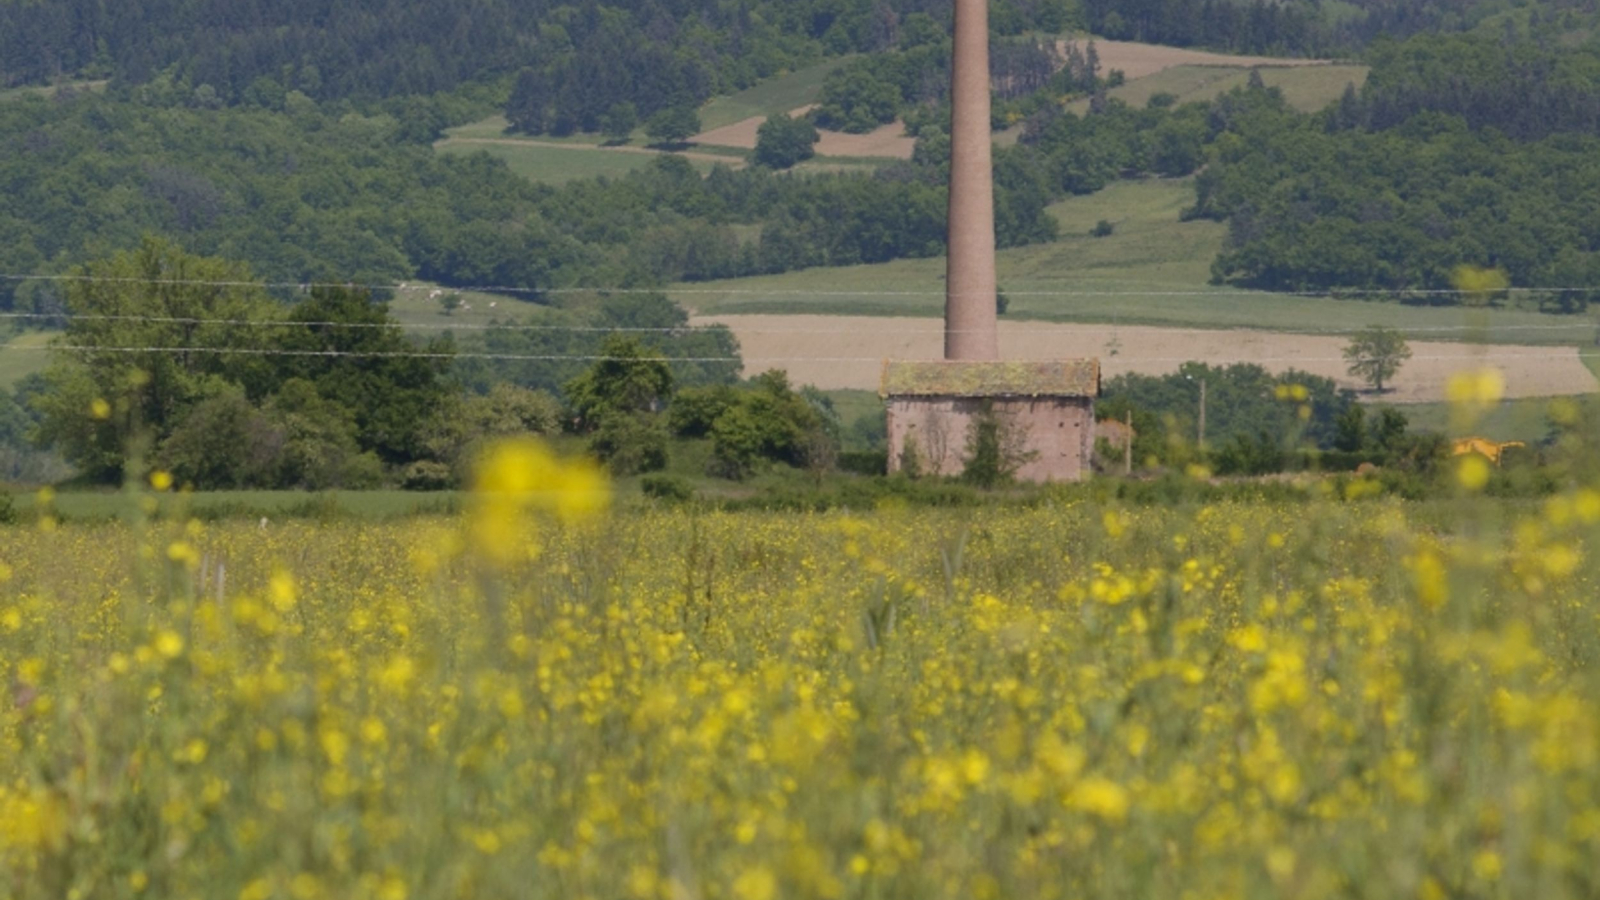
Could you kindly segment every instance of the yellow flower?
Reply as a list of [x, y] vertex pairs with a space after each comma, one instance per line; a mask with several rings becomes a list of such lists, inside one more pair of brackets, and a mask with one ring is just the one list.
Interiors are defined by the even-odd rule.
[[1118, 783], [1099, 777], [1092, 777], [1076, 785], [1068, 796], [1068, 805], [1075, 809], [1090, 813], [1110, 822], [1119, 823], [1125, 819], [1131, 802], [1127, 790]]
[[480, 553], [497, 564], [507, 565], [527, 556], [532, 545], [524, 516], [529, 510], [551, 513], [569, 524], [592, 517], [610, 505], [610, 488], [606, 477], [592, 461], [580, 459], [568, 462], [555, 457], [543, 443], [532, 438], [514, 438], [495, 443], [480, 459], [474, 479], [475, 509], [471, 526], [475, 544]]
[[157, 470], [152, 472], [149, 479], [151, 487], [158, 492], [164, 492], [170, 489], [173, 484], [173, 477], [171, 473], [163, 470]]
[[777, 895], [777, 880], [772, 871], [764, 865], [744, 870], [733, 882], [733, 894], [739, 900], [773, 900]]
[[1446, 569], [1437, 554], [1425, 548], [1407, 560], [1412, 575], [1413, 585], [1420, 603], [1427, 609], [1437, 609], [1445, 604], [1448, 597], [1448, 577]]
[[182, 637], [172, 630], [163, 630], [156, 635], [153, 645], [157, 653], [162, 657], [169, 660], [174, 659], [181, 655], [184, 649], [185, 643]]
[[104, 420], [109, 419], [112, 410], [110, 405], [104, 398], [95, 398], [90, 405], [90, 416], [96, 420]]
[[382, 720], [372, 716], [368, 716], [362, 722], [360, 728], [360, 735], [363, 742], [369, 745], [381, 745], [386, 741], [387, 730]]
[[1497, 268], [1489, 268], [1462, 264], [1452, 272], [1452, 283], [1457, 290], [1470, 294], [1480, 295], [1505, 290], [1510, 284], [1510, 279], [1504, 270]]
[[1471, 492], [1477, 492], [1482, 490], [1489, 482], [1492, 472], [1490, 462], [1479, 454], [1469, 453], [1459, 458], [1457, 469], [1457, 481], [1464, 490]]
[[283, 613], [291, 610], [296, 606], [297, 592], [294, 577], [286, 571], [280, 570], [272, 575], [269, 582], [269, 594], [272, 605], [276, 611]]
[[1484, 881], [1494, 881], [1498, 880], [1503, 870], [1503, 864], [1499, 855], [1491, 850], [1483, 850], [1476, 854], [1472, 861], [1472, 870], [1477, 877]]
[[1487, 368], [1458, 372], [1452, 375], [1447, 385], [1446, 395], [1451, 405], [1454, 419], [1452, 424], [1459, 429], [1466, 429], [1481, 415], [1503, 399], [1505, 392], [1504, 376], [1498, 368]]

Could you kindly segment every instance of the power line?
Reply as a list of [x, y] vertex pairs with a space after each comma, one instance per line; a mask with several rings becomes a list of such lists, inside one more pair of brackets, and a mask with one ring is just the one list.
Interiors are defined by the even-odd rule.
[[[708, 363], [734, 362], [776, 362], [883, 363], [884, 356], [702, 356], [698, 357], [624, 356], [593, 354], [521, 354], [465, 352], [305, 350], [281, 348], [196, 346], [106, 346], [61, 344], [38, 346], [0, 346], [0, 352], [32, 352], [60, 350], [94, 353], [140, 354], [144, 353], [311, 357], [392, 359], [464, 359], [526, 361]], [[1270, 357], [1196, 357], [1190, 356], [1138, 357], [1121, 355], [1107, 358], [1118, 363], [1168, 363], [1263, 364], [1348, 363], [1345, 357], [1282, 356]], [[1555, 358], [1544, 352], [1516, 353], [1417, 354], [1410, 357], [1411, 361], [1507, 362], [1516, 361], [1554, 363], [1572, 359], [1600, 358], [1600, 352], [1588, 353], [1579, 352]]]
[[[362, 322], [277, 319], [239, 319], [128, 314], [105, 314], [0, 312], [0, 320], [89, 321], [193, 325], [252, 328], [295, 327], [495, 332], [506, 331], [609, 334], [626, 333], [681, 335], [700, 334], [721, 326], [743, 334], [861, 334], [860, 328], [739, 327], [715, 321], [679, 326], [598, 326], [520, 323], [440, 323]], [[1308, 335], [1352, 335], [1364, 328], [1314, 328], [1285, 331], [1253, 327], [1214, 328], [1174, 325], [1086, 325], [1042, 319], [1038, 320], [1013, 320], [1013, 325], [1032, 324], [1072, 329], [1075, 334], [1116, 334], [1138, 328], [1172, 329], [1225, 332], [1267, 332]], [[1571, 331], [1576, 325], [1570, 323], [1544, 324], [1401, 326], [1390, 329], [1407, 334], [1488, 333], [1527, 331]], [[871, 333], [881, 336], [912, 335], [934, 335], [963, 332], [937, 327], [880, 329]]]
[[[341, 288], [374, 291], [507, 294], [512, 295], [556, 295], [586, 293], [613, 294], [643, 294], [844, 297], [944, 297], [943, 290], [828, 290], [806, 289], [570, 286], [539, 288], [511, 285], [481, 285], [452, 287], [404, 282], [380, 283], [139, 278], [85, 274], [0, 273], [0, 280], [17, 282], [34, 281], [161, 285], [165, 286], [278, 289], [308, 291], [317, 288]], [[1493, 294], [1551, 294], [1600, 292], [1600, 286], [1553, 286], [1549, 287], [1506, 287], [1490, 291], [1447, 288], [1335, 288], [1323, 290], [1277, 291], [1231, 288], [1204, 290], [1004, 290], [1007, 296], [1074, 297], [1207, 297], [1244, 296], [1343, 297], [1379, 296], [1481, 296]], [[1021, 284], [1050, 283], [1069, 279], [1042, 279]]]

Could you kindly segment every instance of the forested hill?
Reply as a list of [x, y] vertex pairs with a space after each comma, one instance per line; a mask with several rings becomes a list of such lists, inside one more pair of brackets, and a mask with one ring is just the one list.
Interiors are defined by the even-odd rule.
[[[143, 0], [108, 3], [101, 0], [0, 1], [0, 86], [42, 83], [64, 76], [105, 77], [143, 83], [163, 73], [197, 88], [208, 84], [225, 104], [295, 89], [317, 100], [374, 98], [448, 90], [466, 81], [515, 72], [522, 67], [558, 67], [587, 77], [628, 78], [642, 90], [680, 92], [696, 102], [828, 54], [875, 51], [895, 45], [900, 22], [919, 13], [947, 19], [950, 0], [586, 0], [349, 0]], [[1070, 27], [1076, 0], [1001, 0], [993, 5], [996, 25], [1003, 33], [1033, 28], [1055, 31]]]
[[[320, 100], [370, 101], [450, 91], [465, 83], [532, 72], [554, 91], [571, 91], [592, 117], [622, 99], [646, 114], [667, 105], [696, 103], [823, 57], [912, 46], [949, 19], [949, 0], [419, 0], [0, 0], [0, 88], [85, 78], [139, 85], [162, 77], [201, 92], [208, 102], [275, 106], [289, 90]], [[1465, 30], [1522, 4], [1490, 0], [994, 0], [989, 9], [998, 35], [1086, 31], [1110, 38], [1290, 56], [1353, 55], [1376, 36]], [[1549, 16], [1589, 10], [1593, 0], [1545, 0], [1533, 14]]]

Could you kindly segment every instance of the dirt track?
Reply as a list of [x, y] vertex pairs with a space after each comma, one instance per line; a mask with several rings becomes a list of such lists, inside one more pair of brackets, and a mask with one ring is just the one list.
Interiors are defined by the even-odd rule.
[[[915, 145], [915, 139], [905, 134], [903, 124], [897, 121], [865, 134], [852, 134], [823, 130], [815, 151], [821, 156], [878, 157], [910, 159]], [[708, 145], [752, 149], [756, 146], [757, 132], [766, 119], [758, 116], [702, 133], [692, 138], [694, 143]], [[812, 107], [803, 107], [795, 113], [802, 114]]]
[[[1099, 357], [1105, 378], [1128, 372], [1159, 374], [1175, 371], [1183, 361], [1198, 360], [1216, 364], [1253, 362], [1273, 371], [1295, 369], [1332, 378], [1344, 387], [1363, 387], [1347, 375], [1341, 353], [1347, 338], [1265, 332], [1019, 322], [1000, 323], [1000, 347], [1005, 358], [1032, 359]], [[937, 359], [942, 355], [942, 321], [935, 319], [783, 315], [696, 316], [694, 324], [727, 324], [739, 339], [748, 374], [771, 368], [784, 368], [795, 382], [825, 389], [877, 389], [884, 358]], [[1508, 398], [1574, 395], [1597, 391], [1600, 386], [1572, 347], [1489, 345], [1413, 341], [1413, 358], [1405, 364], [1384, 400], [1402, 403], [1440, 401], [1451, 373], [1490, 365], [1504, 372]]]
[[[1128, 81], [1150, 75], [1175, 66], [1186, 65], [1213, 66], [1235, 68], [1315, 66], [1330, 64], [1329, 60], [1238, 56], [1131, 42], [1098, 39], [1094, 41], [1102, 72], [1108, 73], [1114, 69], [1121, 70]], [[1082, 50], [1088, 41], [1075, 41]], [[1064, 41], [1060, 43], [1064, 51], [1068, 42]]]

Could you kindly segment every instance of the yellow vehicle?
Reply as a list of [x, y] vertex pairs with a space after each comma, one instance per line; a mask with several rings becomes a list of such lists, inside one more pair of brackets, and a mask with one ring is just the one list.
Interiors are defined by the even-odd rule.
[[1471, 453], [1477, 453], [1485, 457], [1498, 466], [1505, 449], [1515, 447], [1525, 447], [1526, 443], [1519, 441], [1513, 441], [1500, 443], [1479, 437], [1469, 437], [1453, 441], [1453, 455], [1459, 456]]

